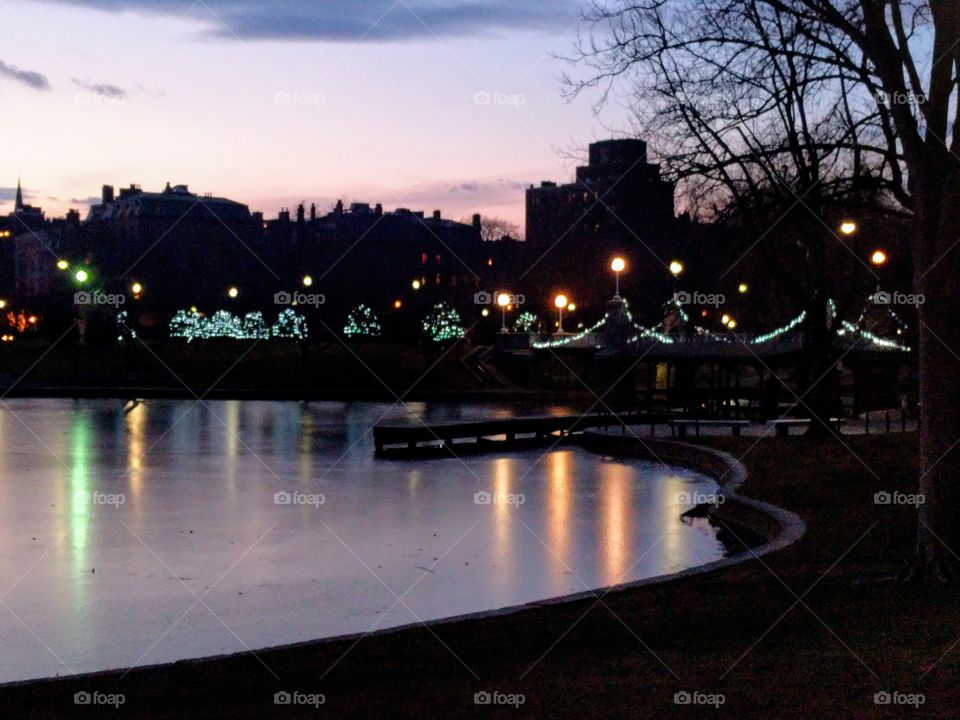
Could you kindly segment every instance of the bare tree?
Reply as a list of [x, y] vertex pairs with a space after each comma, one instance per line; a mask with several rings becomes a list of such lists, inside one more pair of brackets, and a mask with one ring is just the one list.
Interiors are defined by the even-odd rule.
[[[521, 229], [517, 224], [496, 216], [481, 216], [481, 238], [485, 241], [499, 241], [505, 237], [509, 237], [513, 239], [521, 239]], [[470, 225], [471, 220], [463, 220], [463, 222]]]
[[960, 451], [953, 451], [960, 438], [960, 325], [954, 318], [960, 286], [960, 52], [960, 8], [955, 0], [634, 0], [630, 2], [593, 2], [584, 13], [589, 30], [573, 58], [587, 76], [567, 78], [572, 94], [585, 87], [601, 87], [603, 100], [625, 93], [632, 103], [640, 129], [654, 135], [694, 211], [715, 216], [731, 209], [743, 216], [770, 217], [770, 209], [809, 210], [808, 246], [817, 253], [831, 241], [830, 207], [882, 200], [910, 216], [915, 288], [928, 299], [919, 312], [921, 431], [920, 489], [927, 501], [919, 509], [917, 561], [910, 575], [954, 582], [960, 579]]

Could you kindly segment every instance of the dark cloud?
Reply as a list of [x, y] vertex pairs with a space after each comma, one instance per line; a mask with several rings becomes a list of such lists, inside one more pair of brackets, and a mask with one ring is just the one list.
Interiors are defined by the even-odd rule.
[[[194, 6], [188, 16], [205, 23], [207, 35], [221, 38], [268, 39], [286, 39], [377, 42], [487, 35], [515, 30], [550, 29], [569, 26], [577, 18], [578, 0], [552, 0], [548, 2], [532, 2], [521, 0], [360, 0], [279, 0], [257, 3], [246, 0], [207, 0]], [[128, 10], [182, 17], [185, 8], [182, 0], [46, 0], [46, 1], [116, 12]]]
[[517, 191], [525, 189], [528, 185], [524, 182], [504, 179], [501, 178], [494, 181], [485, 182], [475, 181], [469, 181], [460, 183], [450, 187], [448, 192], [453, 193], [478, 194], [476, 193], [492, 194]]
[[104, 83], [95, 83], [72, 78], [72, 82], [79, 87], [102, 97], [121, 100], [127, 98], [127, 91], [115, 85]]
[[85, 198], [71, 198], [70, 203], [72, 205], [87, 205], [98, 204], [102, 201], [100, 196], [89, 196]]
[[38, 72], [21, 69], [15, 66], [0, 61], [0, 76], [6, 77], [17, 81], [37, 90], [50, 90], [50, 85], [46, 76]]

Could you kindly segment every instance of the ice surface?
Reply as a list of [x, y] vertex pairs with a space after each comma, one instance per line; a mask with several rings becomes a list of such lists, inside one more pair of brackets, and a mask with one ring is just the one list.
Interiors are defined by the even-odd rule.
[[680, 493], [712, 492], [714, 483], [694, 473], [643, 462], [624, 463], [567, 448], [416, 462], [373, 459], [371, 428], [378, 420], [412, 415], [435, 421], [504, 416], [534, 410], [539, 414], [560, 408], [516, 408], [509, 406], [341, 403], [148, 401], [124, 412], [123, 401], [14, 400], [0, 410], [0, 682], [170, 661], [358, 632], [506, 606], [667, 573], [718, 559], [724, 550], [713, 534], [680, 522]]

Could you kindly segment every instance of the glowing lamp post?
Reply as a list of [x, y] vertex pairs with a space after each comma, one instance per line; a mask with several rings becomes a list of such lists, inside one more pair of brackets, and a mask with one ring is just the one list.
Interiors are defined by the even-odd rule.
[[89, 278], [89, 273], [83, 269], [79, 269], [75, 274], [75, 279], [81, 284], [86, 282]]
[[685, 267], [681, 261], [677, 260], [672, 260], [669, 265], [668, 268], [669, 271], [674, 278], [678, 278], [684, 271]]
[[880, 266], [884, 265], [888, 261], [888, 257], [886, 253], [881, 249], [876, 249], [872, 254], [870, 258], [871, 263], [876, 266]]
[[502, 326], [500, 332], [503, 333], [507, 333], [508, 331], [505, 320], [505, 316], [507, 309], [510, 304], [510, 296], [506, 293], [500, 293], [497, 298], [497, 305], [501, 308], [502, 316]]
[[614, 299], [618, 300], [620, 299], [619, 286], [620, 273], [623, 272], [626, 266], [625, 260], [621, 257], [615, 257], [611, 262], [611, 269], [615, 274], [616, 281]]
[[852, 220], [849, 219], [842, 221], [839, 227], [840, 232], [845, 236], [850, 236], [856, 233], [858, 229], [857, 223]]
[[563, 334], [563, 328], [562, 324], [563, 316], [563, 310], [568, 306], [568, 298], [563, 294], [558, 294], [555, 298], [554, 303], [558, 310], [558, 334]]
[[232, 299], [236, 299], [239, 295], [239, 291], [236, 286], [232, 286], [227, 290], [228, 297]]
[[131, 286], [131, 290], [135, 297], [135, 298], [139, 299], [139, 297], [143, 291], [143, 285], [139, 282], [134, 282]]
[[65, 260], [59, 259], [56, 264], [57, 269], [64, 271], [69, 268], [69, 263]]
[[309, 275], [305, 275], [302, 279], [302, 283], [304, 287], [311, 287], [313, 283], [313, 278]]

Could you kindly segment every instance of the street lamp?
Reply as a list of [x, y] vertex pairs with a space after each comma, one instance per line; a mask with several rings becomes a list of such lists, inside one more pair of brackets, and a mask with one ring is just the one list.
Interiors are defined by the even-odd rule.
[[878, 266], [884, 265], [887, 262], [888, 258], [887, 254], [881, 249], [876, 249], [872, 254], [870, 260], [873, 265]]
[[668, 267], [669, 271], [675, 278], [682, 274], [685, 268], [683, 263], [678, 260], [672, 260]]
[[235, 299], [239, 296], [239, 291], [237, 287], [231, 286], [228, 290], [227, 294], [231, 299]]
[[302, 279], [302, 283], [304, 287], [308, 287], [312, 286], [313, 282], [313, 278], [309, 275], [305, 275]]
[[80, 283], [85, 283], [89, 278], [89, 273], [83, 269], [79, 269], [75, 274], [76, 280]]
[[500, 293], [497, 298], [497, 305], [501, 308], [502, 316], [502, 326], [500, 332], [504, 334], [508, 332], [505, 320], [505, 315], [507, 308], [510, 304], [510, 296], [506, 293]]
[[420, 280], [416, 279], [412, 281], [412, 289], [416, 291], [417, 290], [421, 289], [421, 284]]
[[855, 234], [858, 230], [858, 226], [856, 222], [849, 219], [847, 219], [842, 221], [839, 227], [840, 231], [843, 235], [848, 236]]
[[143, 290], [143, 285], [139, 282], [134, 282], [131, 286], [131, 290], [135, 296], [139, 296]]
[[69, 268], [69, 264], [65, 259], [61, 259], [57, 261], [56, 266], [59, 270], [64, 271]]
[[0, 309], [5, 309], [7, 306], [7, 301], [4, 299], [0, 299]]
[[620, 299], [619, 284], [620, 273], [625, 269], [626, 265], [625, 260], [621, 257], [615, 257], [611, 262], [611, 270], [615, 273], [616, 281], [616, 287], [614, 299]]
[[738, 292], [741, 294], [745, 294], [749, 291], [749, 287], [747, 283], [743, 282], [745, 283], [740, 283], [738, 287]]
[[562, 324], [563, 314], [563, 310], [568, 304], [568, 298], [563, 294], [558, 294], [555, 298], [554, 303], [558, 310], [558, 334], [563, 334], [563, 328]]

